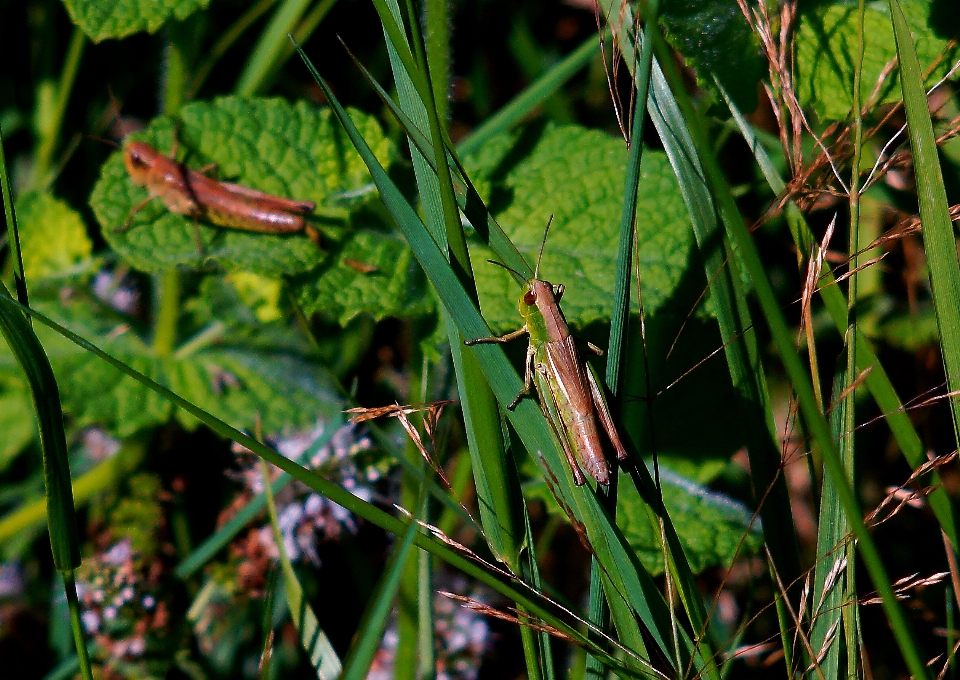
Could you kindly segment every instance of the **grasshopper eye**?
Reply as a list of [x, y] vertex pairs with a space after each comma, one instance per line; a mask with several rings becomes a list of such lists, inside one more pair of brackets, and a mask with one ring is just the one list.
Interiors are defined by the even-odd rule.
[[523, 301], [525, 305], [531, 306], [535, 304], [537, 299], [536, 295], [534, 291], [530, 290], [523, 297]]
[[141, 154], [136, 151], [132, 151], [128, 154], [133, 165], [142, 168], [148, 165]]
[[559, 284], [554, 286], [553, 290], [555, 301], [559, 302], [563, 294], [565, 289], [563, 284]]

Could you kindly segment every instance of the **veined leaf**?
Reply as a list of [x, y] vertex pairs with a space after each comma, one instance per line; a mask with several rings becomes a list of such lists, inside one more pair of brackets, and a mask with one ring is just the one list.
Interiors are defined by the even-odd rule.
[[49, 194], [30, 192], [19, 197], [16, 206], [25, 277], [31, 282], [52, 276], [63, 277], [83, 270], [91, 264], [92, 243], [87, 234], [86, 227], [80, 215], [64, 202]]
[[[796, 82], [801, 104], [812, 107], [823, 120], [843, 120], [851, 113], [854, 73], [854, 60], [857, 53], [858, 29], [858, 8], [855, 2], [820, 3], [801, 14], [796, 39]], [[928, 76], [928, 84], [934, 82], [945, 74], [956, 60], [959, 52], [956, 45], [947, 50], [955, 28], [950, 29], [945, 11], [938, 15], [933, 12], [934, 3], [927, 0], [904, 0], [901, 5], [908, 22], [914, 31], [919, 60], [925, 68], [942, 56], [939, 66]], [[867, 3], [864, 19], [865, 50], [863, 59], [861, 100], [865, 102], [877, 86], [881, 71], [897, 56], [889, 10], [886, 3]], [[901, 95], [897, 78], [889, 77], [881, 84], [878, 105], [898, 101]]]
[[[369, 176], [358, 155], [341, 138], [342, 134], [332, 122], [330, 111], [301, 102], [292, 105], [282, 100], [227, 97], [208, 102], [188, 104], [181, 109], [182, 126], [167, 118], [156, 118], [137, 139], [147, 142], [163, 153], [169, 153], [178, 139], [180, 148], [176, 157], [192, 168], [217, 163], [221, 179], [281, 197], [315, 202], [318, 207], [313, 222], [332, 247], [342, 247], [354, 231], [346, 223], [351, 213], [371, 192], [362, 192], [360, 200], [349, 194], [369, 184]], [[146, 189], [133, 184], [124, 166], [121, 150], [107, 159], [89, 200], [109, 245], [137, 268], [148, 271], [161, 271], [177, 265], [201, 265], [208, 259], [229, 269], [243, 269], [269, 277], [302, 273], [319, 265], [326, 255], [304, 234], [278, 235], [247, 232], [202, 223], [197, 224], [204, 253], [197, 251], [193, 219], [170, 212], [158, 197], [133, 216], [129, 230], [116, 232], [126, 224], [134, 207], [149, 195]], [[382, 163], [389, 163], [394, 149], [373, 117], [355, 111], [350, 113]]]
[[[200, 344], [194, 352], [180, 350], [169, 357], [156, 357], [139, 337], [87, 299], [78, 296], [63, 303], [37, 302], [37, 308], [61, 320], [74, 331], [98, 340], [98, 345], [133, 367], [210, 412], [249, 429], [260, 423], [267, 432], [313, 424], [320, 413], [329, 413], [340, 408], [340, 401], [324, 373], [293, 348], [253, 336], [230, 340], [230, 344]], [[139, 430], [167, 422], [174, 414], [186, 427], [196, 427], [196, 420], [136, 381], [103, 364], [77, 346], [45, 328], [37, 329], [61, 385], [64, 409], [78, 427], [97, 423], [119, 436], [128, 436]], [[10, 353], [0, 352], [0, 374], [16, 375], [16, 366]]]
[[[468, 170], [490, 184], [489, 206], [509, 237], [534, 265], [548, 218], [554, 216], [540, 269], [541, 278], [568, 286], [563, 297], [564, 314], [570, 324], [578, 327], [609, 318], [622, 199], [622, 185], [627, 155], [623, 142], [599, 131], [573, 126], [548, 126], [544, 128], [529, 127], [518, 134], [499, 136], [467, 160]], [[643, 157], [637, 207], [639, 254], [645, 310], [650, 315], [670, 296], [687, 267], [693, 241], [688, 218], [676, 180], [663, 153], [647, 150]], [[516, 302], [521, 289], [507, 271], [488, 265], [476, 264], [475, 273], [484, 317], [495, 331], [516, 328], [518, 316]], [[471, 259], [478, 264], [493, 254], [474, 244]]]
[[197, 10], [208, 7], [209, 0], [166, 0], [159, 2], [152, 0], [116, 0], [112, 2], [103, 2], [99, 0], [64, 0], [64, 4], [73, 22], [92, 40], [96, 42], [112, 38], [121, 38], [140, 31], [155, 32], [169, 19], [182, 20]]

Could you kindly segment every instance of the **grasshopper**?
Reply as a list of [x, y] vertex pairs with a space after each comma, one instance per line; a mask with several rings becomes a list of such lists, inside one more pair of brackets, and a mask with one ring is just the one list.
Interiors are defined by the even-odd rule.
[[[504, 343], [525, 335], [529, 335], [529, 345], [526, 353], [524, 387], [507, 409], [512, 410], [535, 386], [541, 409], [557, 435], [578, 486], [585, 482], [580, 463], [597, 482], [608, 486], [610, 479], [610, 469], [604, 454], [599, 432], [602, 426], [620, 461], [627, 458], [627, 453], [617, 431], [596, 377], [579, 352], [574, 337], [570, 332], [559, 304], [565, 286], [555, 285], [539, 278], [539, 267], [549, 226], [548, 222], [541, 245], [533, 277], [525, 281], [525, 289], [519, 300], [519, 311], [525, 322], [521, 328], [505, 335], [466, 340], [466, 345], [491, 342]], [[519, 273], [492, 259], [491, 263], [505, 268], [522, 278]], [[602, 356], [603, 351], [588, 343], [588, 348]]]
[[155, 197], [160, 198], [170, 212], [193, 217], [198, 251], [203, 252], [195, 220], [201, 219], [220, 226], [258, 233], [289, 234], [303, 231], [319, 246], [320, 237], [316, 229], [307, 223], [304, 215], [315, 210], [315, 203], [278, 197], [235, 184], [215, 180], [186, 166], [143, 142], [133, 141], [123, 146], [124, 162], [133, 184], [148, 188], [149, 196], [132, 210], [125, 225], [115, 230], [119, 232], [131, 228], [133, 216]]

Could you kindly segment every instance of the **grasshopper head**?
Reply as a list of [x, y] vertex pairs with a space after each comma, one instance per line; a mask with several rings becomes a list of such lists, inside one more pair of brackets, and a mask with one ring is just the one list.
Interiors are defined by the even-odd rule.
[[144, 185], [147, 176], [154, 165], [159, 154], [156, 150], [147, 144], [142, 142], [133, 141], [124, 146], [124, 163], [134, 183]]
[[562, 285], [554, 285], [541, 279], [531, 278], [526, 283], [525, 289], [519, 300], [519, 307], [521, 315], [527, 319], [533, 314], [546, 308], [554, 307], [559, 300], [564, 289]]

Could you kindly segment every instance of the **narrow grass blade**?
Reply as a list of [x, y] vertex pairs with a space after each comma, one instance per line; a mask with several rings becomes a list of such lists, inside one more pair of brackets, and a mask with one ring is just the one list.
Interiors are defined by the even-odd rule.
[[[221, 437], [238, 442], [266, 461], [286, 472], [315, 491], [360, 517], [399, 537], [405, 532], [409, 524], [356, 497], [336, 484], [299, 465], [181, 397], [167, 388], [111, 356], [93, 344], [33, 309], [24, 307], [8, 296], [0, 296], [0, 308], [10, 308], [28, 315], [170, 401], [193, 416]], [[585, 622], [578, 620], [576, 625], [569, 624], [570, 612], [557, 612], [556, 605], [528, 587], [489, 565], [482, 562], [474, 555], [451, 546], [450, 542], [434, 535], [418, 533], [414, 539], [416, 545], [524, 607], [578, 644], [593, 647], [577, 627]], [[611, 656], [605, 656], [604, 660], [610, 667], [628, 675], [635, 675], [636, 671]], [[557, 458], [554, 462], [558, 471], [562, 462]], [[519, 379], [513, 371], [515, 382], [519, 387]]]
[[[856, 332], [857, 372], [872, 369], [863, 382], [874, 399], [908, 463], [915, 469], [928, 462], [925, 448], [888, 375], [864, 333], [858, 328]], [[778, 196], [786, 185], [755, 131], [717, 81], [715, 81], [744, 139], [749, 146], [771, 190]], [[959, 547], [957, 528], [958, 523], [956, 507], [945, 491], [939, 473], [932, 472], [926, 485], [934, 488], [927, 499], [938, 521], [955, 549]], [[847, 310], [845, 302], [828, 263], [824, 263], [819, 286], [819, 295], [838, 332], [843, 335], [847, 325]], [[798, 248], [801, 252], [809, 252], [816, 239], [799, 209], [792, 200], [785, 206], [785, 214]]]
[[6, 165], [2, 129], [0, 129], [0, 194], [2, 198], [7, 229], [6, 233], [14, 255], [14, 278], [17, 297], [21, 304], [29, 307], [28, 293], [23, 268], [23, 262], [16, 216], [13, 204], [13, 199]]
[[[660, 592], [620, 533], [600, 507], [589, 488], [574, 487], [565, 459], [551, 430], [539, 409], [528, 400], [524, 400], [513, 410], [506, 414], [528, 449], [544, 460], [561, 502], [572, 508], [585, 527], [588, 538], [610, 578], [612, 587], [608, 597], [624, 599], [644, 623], [649, 634], [671, 659], [675, 658], [672, 638], [675, 628]], [[463, 337], [474, 338], [488, 336], [490, 331], [444, 256], [413, 210], [379, 164], [335, 96], [304, 55], [304, 59], [373, 177], [384, 203], [403, 232]], [[521, 386], [521, 381], [500, 346], [481, 344], [472, 348], [499, 402], [504, 405], [511, 403]], [[642, 649], [643, 644], [634, 617], [630, 616], [616, 621], [621, 639], [632, 650]], [[679, 646], [684, 663], [694, 654], [696, 670], [706, 669], [708, 665], [685, 633], [680, 633]]]
[[710, 191], [716, 201], [729, 237], [736, 247], [753, 284], [758, 301], [796, 396], [806, 425], [823, 455], [826, 470], [836, 484], [838, 495], [859, 543], [860, 554], [880, 596], [886, 615], [910, 672], [917, 678], [929, 677], [908, 623], [897, 600], [875, 543], [863, 522], [859, 504], [853, 491], [845, 480], [842, 463], [825, 419], [818, 406], [810, 378], [794, 348], [794, 338], [781, 311], [765, 268], [716, 158], [710, 148], [700, 116], [689, 100], [679, 77], [663, 57], [671, 58], [667, 46], [658, 38], [657, 46], [660, 63], [669, 65], [672, 91], [682, 106]]
[[306, 652], [318, 680], [328, 680], [339, 676], [342, 668], [339, 658], [322, 628], [313, 610], [305, 599], [303, 590], [286, 552], [270, 482], [269, 465], [262, 458], [260, 462], [267, 506], [279, 557], [288, 608], [294, 624], [298, 631], [301, 644]]
[[[143, 441], [131, 438], [124, 441], [120, 451], [109, 459], [103, 461], [76, 479], [72, 484], [74, 500], [79, 507], [95, 496], [113, 487], [139, 465], [146, 453], [146, 446]], [[19, 507], [0, 519], [0, 544], [21, 532], [45, 523], [48, 519], [46, 498], [42, 498]]]
[[599, 40], [593, 36], [543, 74], [497, 112], [488, 118], [479, 126], [457, 144], [457, 151], [465, 156], [477, 151], [494, 137], [508, 130], [521, 121], [589, 63], [599, 51]]
[[[420, 527], [412, 521], [400, 541], [395, 545], [387, 562], [375, 591], [365, 608], [363, 616], [344, 663], [341, 680], [364, 680], [367, 676], [389, 620], [390, 610], [399, 589], [402, 574], [414, 545], [413, 540]], [[422, 485], [419, 506], [422, 514], [426, 498], [427, 485]]]
[[[900, 66], [900, 78], [910, 139], [913, 155], [923, 239], [930, 275], [933, 300], [938, 322], [944, 367], [950, 392], [957, 393], [960, 389], [960, 267], [958, 261], [956, 245], [927, 97], [923, 84], [923, 75], [910, 30], [898, 0], [889, 0]], [[956, 442], [960, 445], [960, 398], [954, 396], [950, 400]]]
[[[267, 498], [264, 493], [254, 497], [245, 505], [225, 524], [182, 559], [174, 570], [174, 574], [181, 579], [189, 578], [201, 568], [221, 550], [229, 544], [232, 539], [266, 507]], [[324, 425], [323, 433], [294, 461], [308, 460], [328, 443], [344, 422], [342, 414], [337, 414]], [[292, 479], [287, 473], [283, 473], [271, 482], [271, 492], [276, 496]]]
[[286, 35], [292, 30], [310, 4], [310, 0], [284, 0], [279, 7], [251, 53], [234, 89], [236, 93], [245, 96], [251, 96], [258, 93], [264, 85], [267, 75], [272, 69], [279, 54], [286, 43]]
[[[450, 344], [480, 509], [480, 517], [490, 549], [516, 573], [519, 569], [523, 504], [515, 467], [510, 461], [496, 401], [474, 356], [465, 350], [459, 330], [442, 311]], [[402, 110], [418, 129], [428, 130], [433, 155], [423, 155], [415, 148], [410, 149], [427, 229], [435, 241], [455, 264], [458, 277], [472, 299], [477, 299], [470, 260], [456, 202], [441, 125], [433, 99], [430, 78], [431, 68], [411, 75], [409, 63], [398, 57], [411, 49], [406, 45], [394, 45], [394, 33], [385, 32]], [[410, 26], [412, 43], [421, 66], [426, 59], [415, 17]], [[394, 18], [399, 17], [399, 9], [394, 2], [387, 2], [391, 7], [387, 13]], [[417, 81], [426, 81], [426, 89], [413, 85]]]

